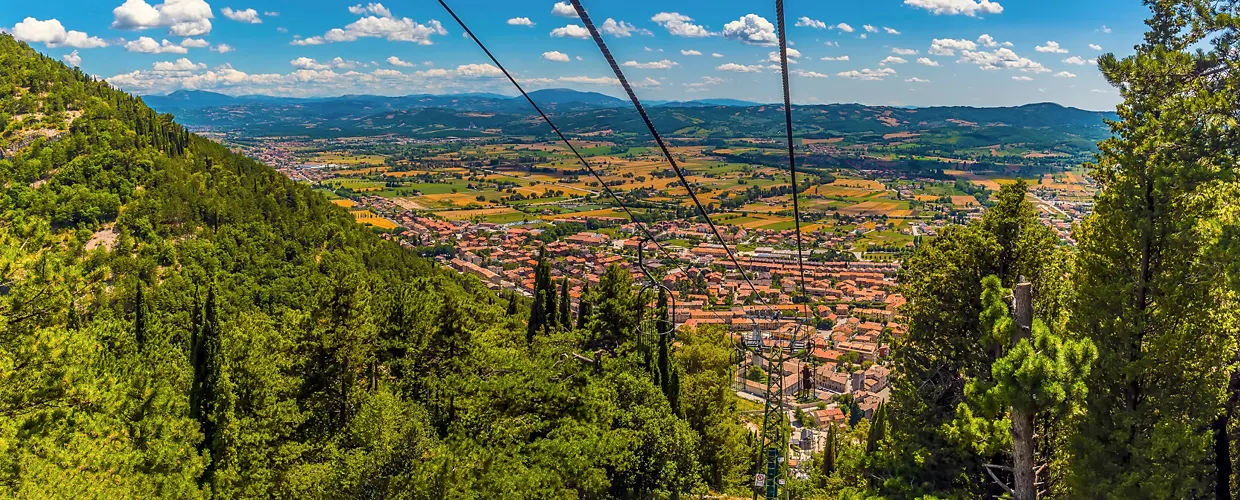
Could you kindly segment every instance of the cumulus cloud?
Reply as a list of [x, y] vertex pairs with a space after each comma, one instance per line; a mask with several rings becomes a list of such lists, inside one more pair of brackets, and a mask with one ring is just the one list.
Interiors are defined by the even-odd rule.
[[1053, 76], [1060, 78], [1076, 78], [1077, 75], [1074, 74], [1066, 71], [1062, 71], [1057, 73]]
[[188, 49], [165, 39], [159, 42], [156, 41], [152, 38], [144, 36], [134, 40], [124, 43], [124, 49], [129, 52], [155, 54], [167, 53], [182, 54], [188, 53]]
[[994, 51], [978, 51], [964, 50], [958, 62], [976, 64], [984, 70], [1014, 69], [1024, 72], [1041, 73], [1051, 71], [1045, 68], [1042, 64], [1020, 56], [1008, 48], [1000, 48]]
[[531, 27], [535, 26], [535, 23], [531, 21], [528, 17], [515, 17], [507, 20], [507, 25], [522, 26]]
[[665, 59], [662, 60], [642, 63], [632, 60], [624, 62], [622, 66], [642, 69], [669, 69], [680, 65], [676, 62]]
[[205, 48], [210, 46], [210, 43], [203, 39], [198, 39], [186, 38], [179, 44], [183, 47], [190, 48]]
[[550, 35], [554, 37], [566, 37], [584, 39], [591, 38], [590, 32], [583, 26], [574, 24], [555, 29], [550, 32]]
[[703, 76], [700, 81], [683, 84], [691, 91], [700, 91], [707, 87], [719, 84], [725, 82], [725, 79], [709, 76]]
[[850, 60], [848, 55], [839, 56], [835, 57], [828, 56], [820, 58], [821, 61], [827, 61], [846, 62]]
[[342, 57], [336, 57], [329, 63], [333, 68], [340, 69], [352, 69], [362, 64], [357, 61], [343, 59]]
[[710, 54], [715, 58], [720, 58], [724, 57], [724, 55], [718, 52]]
[[1020, 75], [1022, 76], [1014, 76], [1013, 75], [1012, 80], [1019, 81], [1032, 81], [1033, 79], [1032, 77], [1026, 76]]
[[851, 33], [855, 31], [853, 27], [846, 23], [840, 23], [830, 28], [834, 29], [838, 29], [846, 33]]
[[891, 68], [882, 68], [875, 70], [868, 68], [860, 70], [855, 70], [838, 73], [837, 76], [845, 78], [872, 81], [882, 80], [886, 77], [896, 75], [896, 71]]
[[763, 67], [759, 65], [744, 65], [733, 63], [727, 63], [716, 67], [716, 70], [732, 72], [752, 73], [761, 72]]
[[648, 30], [636, 27], [635, 25], [622, 21], [617, 21], [611, 18], [607, 18], [604, 22], [601, 29], [603, 33], [618, 37], [630, 37], [635, 33], [649, 36], [653, 34]]
[[898, 48], [899, 47], [891, 49], [894, 54], [905, 56], [918, 54], [918, 51], [914, 49]]
[[[788, 60], [789, 64], [795, 64], [797, 59], [802, 55], [799, 50], [789, 47], [787, 51]], [[768, 53], [768, 62], [779, 63], [781, 59], [779, 51], [772, 51]]]
[[998, 47], [999, 43], [989, 34], [982, 34], [978, 39], [978, 43], [984, 46], [989, 48], [993, 48]]
[[905, 82], [912, 83], [929, 83], [929, 80], [924, 79], [917, 77], [911, 77], [913, 78], [906, 79]]
[[114, 9], [112, 28], [124, 30], [141, 30], [157, 28], [168, 28], [168, 34], [176, 36], [200, 36], [210, 33], [212, 26], [211, 21], [214, 17], [211, 7], [205, 0], [167, 0], [163, 3], [152, 6], [144, 0], [126, 0], [122, 5]]
[[568, 2], [558, 2], [553, 5], [552, 14], [558, 16], [574, 18], [578, 18], [579, 17], [573, 6]]
[[826, 29], [827, 27], [824, 21], [816, 20], [804, 16], [799, 18], [795, 25], [795, 26], [800, 27], [809, 27], [817, 29]]
[[921, 57], [916, 60], [917, 63], [923, 65], [933, 67], [937, 67], [941, 65], [938, 62], [926, 57]]
[[74, 50], [70, 53], [62, 56], [62, 60], [71, 66], [80, 66], [82, 59], [79, 54], [78, 50]]
[[439, 21], [433, 19], [423, 24], [406, 17], [397, 18], [382, 4], [372, 3], [365, 6], [358, 5], [347, 8], [351, 13], [364, 16], [343, 28], [333, 28], [323, 35], [294, 40], [290, 44], [299, 46], [320, 45], [326, 43], [350, 42], [363, 38], [381, 38], [390, 41], [415, 43], [421, 45], [433, 45], [432, 35], [447, 35], [447, 31]]
[[930, 55], [954, 56], [956, 50], [977, 50], [977, 44], [969, 40], [957, 39], [934, 39], [928, 52]]
[[790, 70], [791, 74], [798, 76], [810, 78], [828, 78], [828, 75], [821, 73], [812, 71], [802, 70], [796, 69], [798, 70]]
[[221, 11], [224, 16], [229, 19], [240, 22], [252, 24], [261, 24], [262, 21], [258, 13], [255, 9], [249, 8], [241, 10], [234, 10], [229, 7], [224, 7]]
[[330, 65], [322, 64], [311, 58], [305, 57], [300, 57], [289, 62], [295, 68], [309, 70], [326, 70], [331, 68]]
[[700, 56], [703, 54], [699, 51], [695, 50], [687, 50], [681, 49], [680, 53], [685, 56]]
[[567, 83], [589, 84], [592, 85], [620, 85], [619, 80], [613, 77], [597, 77], [575, 76], [568, 76], [566, 77], [561, 77], [556, 81]]
[[550, 51], [542, 53], [542, 58], [549, 61], [560, 62], [569, 62], [570, 58], [567, 54], [557, 51]]
[[982, 14], [1000, 14], [1004, 11], [1001, 4], [987, 0], [905, 0], [904, 4], [910, 6], [927, 10], [937, 15], [964, 15], [972, 17]]
[[706, 37], [714, 35], [703, 26], [691, 23], [694, 19], [676, 12], [660, 12], [652, 17], [651, 21], [657, 23], [666, 29], [668, 33], [674, 36], [689, 37]]
[[205, 69], [206, 65], [202, 63], [194, 63], [186, 58], [181, 58], [173, 62], [166, 61], [162, 62], [156, 62], [152, 64], [152, 71], [157, 72], [187, 72], [196, 70]]
[[403, 60], [396, 56], [391, 56], [386, 59], [387, 63], [394, 66], [403, 67], [414, 67], [415, 63]]
[[1046, 53], [1068, 53], [1069, 51], [1063, 48], [1055, 41], [1047, 41], [1045, 46], [1036, 46], [1035, 49], [1037, 52]]
[[727, 23], [724, 27], [723, 34], [725, 38], [739, 41], [746, 44], [766, 46], [776, 45], [778, 40], [774, 25], [763, 17], [750, 13], [734, 21]]
[[897, 64], [903, 64], [907, 63], [907, 60], [903, 58], [895, 56], [888, 56], [879, 63], [880, 65]]
[[221, 54], [225, 54], [236, 50], [231, 46], [227, 44], [221, 43], [211, 48], [212, 51], [217, 52]]
[[899, 35], [902, 33], [901, 32], [895, 29], [888, 27], [883, 27], [884, 31], [888, 34], [895, 35]]
[[1085, 59], [1078, 56], [1072, 56], [1061, 61], [1067, 64], [1078, 65], [1091, 65], [1096, 64], [1096, 60], [1090, 59]]
[[868, 32], [872, 33], [876, 33], [880, 30], [878, 28], [872, 25], [863, 25], [863, 28]]
[[59, 20], [55, 19], [41, 21], [32, 17], [28, 17], [8, 30], [17, 40], [29, 43], [42, 43], [48, 47], [96, 48], [109, 46], [107, 42], [100, 38], [90, 36], [85, 32], [66, 30]]
[[1088, 45], [1090, 49], [1097, 51], [1100, 51], [1104, 49], [1099, 45], [1095, 44], [1094, 43], [1093, 45], [1092, 43]]

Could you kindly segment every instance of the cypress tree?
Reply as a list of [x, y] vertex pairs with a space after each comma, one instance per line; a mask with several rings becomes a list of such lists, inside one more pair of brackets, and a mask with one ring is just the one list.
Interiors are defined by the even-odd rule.
[[569, 293], [569, 281], [566, 276], [562, 281], [560, 289], [559, 304], [559, 324], [566, 330], [571, 329], [572, 325], [571, 316], [571, 307]]
[[135, 295], [134, 337], [138, 349], [142, 350], [146, 342], [147, 326], [147, 314], [144, 296], [144, 287], [141, 281], [139, 281], [137, 287]]
[[506, 311], [506, 316], [512, 317], [517, 313], [518, 309], [517, 301], [515, 293], [509, 295], [509, 300]]
[[836, 464], [836, 437], [838, 426], [833, 422], [828, 424], [826, 442], [820, 465], [820, 471], [824, 484], [819, 485], [825, 487], [825, 480], [835, 472]]
[[589, 300], [589, 287], [587, 281], [583, 286], [582, 294], [578, 306], [578, 314], [577, 329], [584, 329], [588, 320], [591, 310], [591, 304]]

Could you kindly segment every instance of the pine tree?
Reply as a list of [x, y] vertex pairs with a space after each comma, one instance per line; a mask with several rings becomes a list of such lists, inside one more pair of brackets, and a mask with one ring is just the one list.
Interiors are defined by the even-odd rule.
[[1125, 100], [1117, 109], [1120, 120], [1110, 123], [1113, 136], [1100, 143], [1097, 164], [1086, 165], [1099, 188], [1093, 211], [1077, 231], [1079, 258], [1073, 277], [1076, 298], [1071, 328], [1093, 340], [1100, 356], [1088, 378], [1087, 412], [1072, 442], [1070, 483], [1076, 496], [1192, 498], [1212, 494], [1220, 498], [1231, 497], [1233, 477], [1223, 477], [1233, 461], [1227, 434], [1236, 432], [1229, 419], [1235, 410], [1236, 338], [1240, 328], [1236, 261], [1240, 252], [1232, 242], [1237, 224], [1236, 138], [1237, 94], [1240, 90], [1240, 21], [1233, 2], [1146, 1], [1152, 12], [1145, 38], [1134, 54], [1121, 60], [1108, 53], [1098, 59], [1101, 72]]

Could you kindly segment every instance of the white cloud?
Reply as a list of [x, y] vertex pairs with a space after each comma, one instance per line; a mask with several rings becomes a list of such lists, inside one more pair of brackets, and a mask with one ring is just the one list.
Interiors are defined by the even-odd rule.
[[1020, 75], [1022, 76], [1014, 76], [1013, 75], [1012, 80], [1019, 81], [1032, 81], [1033, 79], [1032, 77], [1026, 76]]
[[414, 67], [416, 64], [412, 62], [405, 61], [396, 56], [391, 56], [386, 59], [387, 63], [394, 66], [403, 67]]
[[1037, 52], [1046, 53], [1068, 53], [1069, 51], [1063, 48], [1055, 41], [1047, 41], [1045, 46], [1036, 46], [1035, 49]]
[[1099, 45], [1095, 44], [1094, 43], [1093, 45], [1092, 43], [1088, 45], [1090, 49], [1097, 51], [1100, 51], [1104, 49]]
[[640, 63], [634, 60], [626, 61], [622, 66], [643, 69], [669, 69], [680, 65], [676, 62], [665, 59], [661, 60], [644, 63]]
[[620, 85], [619, 80], [613, 77], [597, 77], [575, 76], [569, 77], [559, 77], [558, 82], [583, 84], [600, 85]]
[[723, 34], [724, 38], [740, 41], [746, 44], [768, 46], [777, 44], [777, 38], [774, 25], [762, 17], [751, 13], [744, 16], [735, 21], [727, 23], [724, 27]]
[[188, 49], [179, 45], [173, 43], [165, 39], [159, 42], [149, 37], [144, 36], [137, 39], [125, 43], [124, 49], [129, 52], [156, 54], [166, 53], [183, 54], [188, 53]]
[[1102, 32], [1102, 33], [1109, 34], [1112, 32], [1112, 29], [1105, 25], [1104, 25], [1098, 30]]
[[838, 29], [846, 33], [851, 33], [855, 31], [853, 27], [846, 23], [840, 23], [832, 27], [832, 29]]
[[360, 4], [348, 7], [348, 11], [353, 14], [358, 16], [369, 14], [381, 17], [392, 17], [391, 11], [380, 3], [370, 3], [364, 6]]
[[895, 35], [899, 35], [902, 33], [901, 32], [895, 29], [888, 27], [883, 27], [884, 31], [888, 34]]
[[798, 76], [810, 78], [828, 78], [828, 75], [821, 73], [812, 71], [802, 70], [796, 69], [798, 70], [791, 70], [790, 73]]
[[542, 53], [542, 58], [549, 61], [562, 62], [569, 62], [570, 58], [568, 55], [558, 51], [550, 51]]
[[1059, 72], [1054, 75], [1055, 77], [1064, 78], [1076, 78], [1077, 75], [1074, 74], [1066, 71], [1062, 71], [1060, 72]]
[[601, 30], [604, 33], [618, 37], [630, 37], [635, 33], [649, 36], [654, 34], [648, 30], [636, 27], [635, 25], [622, 21], [617, 21], [611, 18], [607, 18], [603, 24]]
[[211, 50], [217, 52], [221, 54], [225, 54], [236, 50], [231, 46], [227, 44], [221, 43], [211, 48]]
[[937, 67], [941, 65], [938, 62], [926, 57], [921, 57], [916, 60], [917, 63], [923, 65], [933, 67]]
[[1072, 56], [1062, 60], [1063, 63], [1075, 65], [1091, 65], [1096, 64], [1096, 60], [1090, 59], [1084, 59], [1078, 56]]
[[[802, 55], [799, 50], [789, 47], [787, 49], [787, 53], [789, 64], [795, 64], [797, 59]], [[772, 51], [768, 53], [768, 62], [779, 63], [781, 59], [779, 51]]]
[[918, 54], [918, 51], [914, 49], [898, 48], [899, 47], [891, 49], [894, 54], [905, 56], [914, 55]]
[[210, 46], [210, 43], [204, 39], [197, 39], [187, 38], [182, 40], [180, 44], [182, 47], [191, 48], [205, 48]]
[[977, 50], [977, 44], [969, 40], [957, 39], [934, 39], [928, 52], [930, 55], [954, 56], [956, 50]]
[[963, 14], [971, 17], [980, 14], [1000, 14], [1004, 11], [1001, 4], [987, 0], [904, 0], [905, 5], [928, 10], [937, 15], [954, 15]]
[[715, 58], [720, 58], [724, 57], [724, 55], [718, 52], [710, 54]]
[[14, 26], [9, 32], [18, 40], [30, 43], [42, 43], [51, 48], [61, 47], [86, 48], [96, 48], [109, 46], [107, 42], [100, 38], [90, 36], [85, 32], [66, 30], [59, 20], [53, 18], [42, 22], [32, 17], [28, 17]]
[[226, 18], [236, 21], [252, 24], [261, 24], [262, 21], [258, 13], [255, 9], [249, 8], [242, 10], [234, 10], [229, 7], [224, 7], [221, 11]]
[[531, 27], [535, 26], [535, 23], [531, 21], [528, 17], [515, 17], [507, 20], [507, 25], [522, 26]]
[[896, 70], [889, 68], [883, 68], [876, 70], [866, 68], [861, 70], [856, 70], [838, 73], [837, 76], [846, 78], [873, 81], [882, 80], [886, 77], [896, 75]]
[[277, 11], [265, 11], [262, 15], [269, 17], [277, 17], [281, 14]]
[[503, 72], [498, 68], [490, 64], [465, 64], [457, 67], [456, 71], [457, 75], [464, 77], [476, 78], [481, 77], [496, 77], [503, 76]]
[[879, 63], [880, 65], [897, 64], [903, 64], [907, 63], [907, 60], [900, 57], [894, 56], [888, 56]]
[[706, 87], [726, 82], [724, 79], [710, 76], [703, 76], [700, 81], [683, 84], [692, 91], [699, 91]]
[[817, 29], [826, 29], [826, 25], [824, 21], [816, 20], [804, 16], [799, 18], [795, 25], [795, 26], [800, 27], [809, 27]]
[[872, 25], [863, 25], [863, 28], [868, 32], [872, 33], [876, 33], [880, 30], [878, 28]]
[[660, 12], [651, 18], [652, 21], [664, 27], [672, 36], [691, 37], [707, 37], [714, 35], [702, 25], [692, 24], [693, 18], [681, 14], [676, 12]]
[[357, 5], [348, 8], [349, 12], [358, 15], [369, 14], [342, 28], [334, 28], [319, 36], [293, 40], [290, 44], [299, 46], [318, 45], [326, 43], [350, 42], [363, 38], [380, 38], [396, 42], [408, 42], [423, 45], [433, 45], [432, 35], [448, 35], [447, 31], [439, 21], [433, 19], [423, 24], [406, 17], [397, 18], [382, 4], [372, 3], [365, 6]]
[[574, 18], [578, 18], [579, 17], [574, 7], [568, 2], [558, 2], [553, 5], [552, 14], [558, 16]]
[[845, 62], [849, 61], [849, 56], [845, 55], [841, 56], [835, 57], [827, 56], [819, 59], [823, 61], [828, 61]]
[[583, 39], [587, 39], [591, 38], [590, 32], [583, 26], [573, 24], [575, 25], [567, 25], [560, 28], [556, 28], [550, 32], [550, 35], [554, 37], [567, 37]]
[[319, 63], [314, 59], [306, 57], [300, 57], [290, 61], [290, 64], [297, 69], [312, 70], [326, 70], [332, 68], [328, 65]]
[[989, 34], [982, 34], [978, 39], [978, 43], [984, 46], [989, 48], [993, 48], [998, 47], [999, 43]]
[[687, 50], [681, 49], [680, 53], [685, 56], [700, 56], [703, 54], [699, 51], [695, 50]]
[[335, 57], [330, 63], [333, 68], [340, 69], [353, 69], [362, 64], [357, 61], [343, 59], [342, 57]]
[[869, 34], [863, 33], [859, 35], [858, 38], [863, 40], [866, 39], [867, 39], [868, 35]]
[[905, 82], [912, 83], [929, 83], [929, 80], [924, 79], [917, 77], [911, 77], [913, 78], [906, 79]]
[[78, 50], [74, 50], [70, 53], [62, 56], [62, 60], [71, 66], [80, 66], [82, 59], [79, 54]]
[[744, 65], [733, 63], [726, 63], [715, 68], [720, 71], [737, 72], [747, 73], [762, 72], [762, 66], [758, 65]]
[[1008, 48], [1000, 48], [992, 52], [964, 50], [958, 62], [976, 64], [984, 70], [1015, 69], [1024, 72], [1041, 73], [1051, 71], [1045, 68], [1042, 64], [1020, 56]]
[[206, 65], [202, 63], [194, 63], [186, 58], [181, 58], [173, 62], [156, 62], [152, 64], [152, 71], [157, 72], [185, 72], [205, 69]]
[[152, 6], [144, 0], [126, 0], [122, 5], [114, 9], [112, 28], [124, 30], [142, 30], [156, 28], [168, 28], [168, 34], [176, 36], [199, 36], [209, 34], [212, 28], [211, 21], [214, 17], [211, 7], [205, 0], [167, 0], [163, 3]]

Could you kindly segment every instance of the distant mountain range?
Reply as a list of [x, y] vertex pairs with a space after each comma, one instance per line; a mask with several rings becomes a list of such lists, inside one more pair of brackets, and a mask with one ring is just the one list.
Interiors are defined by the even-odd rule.
[[[446, 95], [427, 94], [400, 96], [349, 95], [323, 98], [298, 98], [259, 96], [233, 96], [201, 91], [180, 91], [164, 96], [147, 96], [142, 99], [155, 109], [176, 115], [179, 121], [191, 126], [238, 131], [254, 136], [277, 135], [342, 136], [395, 134], [413, 137], [467, 137], [498, 133], [542, 136], [548, 132], [524, 98], [485, 93]], [[842, 144], [916, 144], [938, 149], [988, 148], [993, 145], [1022, 145], [1036, 151], [1056, 151], [1073, 154], [1095, 151], [1096, 142], [1111, 134], [1104, 120], [1117, 118], [1114, 113], [1088, 111], [1046, 102], [1013, 107], [978, 108], [961, 106], [910, 108], [853, 104], [795, 105], [793, 130], [799, 137], [826, 139], [839, 138]], [[651, 101], [646, 104], [657, 127], [667, 136], [703, 139], [780, 136], [783, 132], [783, 106], [730, 99], [705, 99], [692, 101]], [[550, 114], [564, 132], [638, 139], [648, 136], [644, 124], [627, 101], [605, 94], [564, 89], [547, 89], [531, 92], [531, 98]]]

